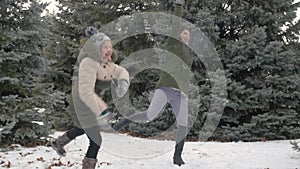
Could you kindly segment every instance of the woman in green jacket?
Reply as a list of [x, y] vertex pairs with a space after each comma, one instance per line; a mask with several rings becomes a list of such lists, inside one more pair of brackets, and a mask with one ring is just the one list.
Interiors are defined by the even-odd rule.
[[[193, 60], [189, 50], [188, 46], [190, 39], [190, 31], [186, 28], [182, 28], [180, 31], [177, 22], [173, 20], [173, 35], [179, 35], [180, 42], [174, 38], [170, 37], [168, 39], [165, 46], [166, 50], [167, 50], [175, 54], [183, 63], [178, 62], [178, 58], [172, 59], [172, 56], [169, 56], [166, 65], [168, 70], [173, 73], [172, 75], [176, 74], [176, 80], [169, 74], [164, 72], [161, 74], [151, 102], [146, 112], [138, 113], [132, 115], [127, 118], [123, 118], [115, 124], [113, 128], [118, 131], [127, 125], [132, 121], [139, 122], [143, 122], [150, 121], [157, 117], [166, 104], [170, 103], [173, 109], [173, 113], [175, 114], [178, 127], [176, 137], [176, 141], [175, 150], [173, 158], [173, 163], [180, 166], [185, 164], [181, 156], [185, 140], [188, 130], [188, 110], [187, 99], [189, 84], [189, 71], [191, 67]], [[176, 1], [174, 11], [175, 16], [181, 16], [181, 8], [182, 4], [180, 1]]]

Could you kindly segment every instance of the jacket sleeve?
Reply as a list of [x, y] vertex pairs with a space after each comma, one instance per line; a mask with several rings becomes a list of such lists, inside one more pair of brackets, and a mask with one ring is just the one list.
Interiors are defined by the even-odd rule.
[[81, 62], [79, 68], [79, 77], [78, 88], [79, 96], [80, 98], [87, 107], [97, 116], [103, 111], [107, 108], [107, 104], [96, 94], [94, 89], [97, 76], [97, 72], [100, 65], [100, 64], [96, 62], [92, 59], [88, 57], [85, 57]]
[[182, 11], [182, 5], [178, 4], [175, 4], [174, 6], [174, 10], [173, 14], [176, 16], [181, 17]]
[[120, 79], [126, 80], [129, 84], [129, 74], [127, 70], [121, 66], [117, 65], [116, 64], [116, 68], [114, 74], [113, 73], [113, 78], [121, 80]]

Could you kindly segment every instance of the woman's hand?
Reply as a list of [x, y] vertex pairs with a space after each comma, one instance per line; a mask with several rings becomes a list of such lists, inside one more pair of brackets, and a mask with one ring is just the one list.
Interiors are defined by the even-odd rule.
[[104, 131], [111, 131], [112, 129], [112, 125], [115, 120], [116, 113], [112, 113], [114, 112], [110, 109], [108, 108], [106, 109], [102, 112], [100, 114], [96, 119], [98, 124], [99, 125], [101, 130]]

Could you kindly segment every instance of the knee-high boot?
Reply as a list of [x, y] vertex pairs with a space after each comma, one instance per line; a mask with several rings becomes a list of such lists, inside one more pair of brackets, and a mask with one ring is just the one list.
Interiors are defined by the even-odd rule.
[[82, 169], [95, 169], [97, 163], [97, 159], [85, 157], [82, 162]]
[[186, 135], [187, 135], [187, 131], [188, 131], [186, 126], [179, 126], [176, 137], [176, 143], [175, 150], [173, 158], [173, 164], [180, 166], [184, 164], [185, 164], [185, 163], [182, 158], [183, 157], [181, 157], [185, 141]]

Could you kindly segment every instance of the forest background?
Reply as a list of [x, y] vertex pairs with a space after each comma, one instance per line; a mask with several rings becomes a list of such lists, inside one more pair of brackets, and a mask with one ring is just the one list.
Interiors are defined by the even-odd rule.
[[[300, 6], [299, 2], [287, 0], [186, 0], [183, 7], [184, 11], [183, 18], [199, 28], [208, 38], [214, 46], [222, 62], [226, 77], [227, 101], [221, 118], [216, 129], [209, 139], [219, 141], [258, 141], [296, 139], [300, 138], [300, 55], [299, 36], [300, 24], [296, 17], [296, 11]], [[124, 0], [76, 0], [72, 1], [64, 0], [56, 0], [58, 12], [46, 11], [48, 3], [41, 2], [36, 0], [2, 0], [0, 4], [0, 20], [1, 24], [0, 40], [0, 144], [2, 148], [13, 143], [27, 146], [44, 145], [53, 130], [66, 130], [73, 126], [69, 114], [69, 96], [71, 91], [73, 67], [80, 50], [80, 40], [84, 35], [84, 30], [89, 26], [101, 27], [123, 16], [130, 15], [140, 12], [159, 12], [172, 13], [173, 1], [158, 0], [154, 1]], [[193, 89], [190, 96], [191, 110], [199, 110], [191, 113], [198, 115], [188, 135], [189, 140], [198, 140], [200, 130], [207, 119], [210, 102], [212, 84], [200, 59], [195, 58], [192, 69], [197, 85]], [[149, 100], [159, 76], [159, 70], [149, 69], [140, 73], [132, 79], [129, 91], [132, 104], [139, 110], [145, 110], [149, 104]], [[146, 33], [127, 38], [115, 45], [119, 57], [118, 64], [132, 53], [144, 49], [154, 47], [163, 47], [166, 37], [159, 35]], [[152, 122], [144, 124], [132, 124], [124, 130], [135, 136], [150, 137], [167, 129], [174, 123], [174, 119], [171, 108], [167, 106], [160, 116]], [[108, 102], [109, 106], [116, 111], [109, 91], [103, 96]]]

